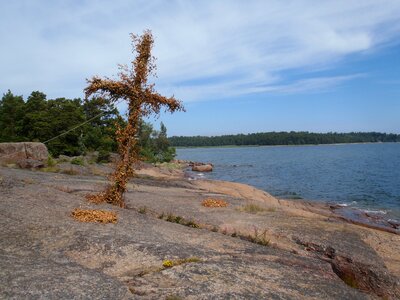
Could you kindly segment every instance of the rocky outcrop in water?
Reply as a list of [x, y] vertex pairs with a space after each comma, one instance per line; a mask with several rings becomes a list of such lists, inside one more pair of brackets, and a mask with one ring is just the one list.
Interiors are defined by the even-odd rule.
[[192, 171], [199, 172], [211, 172], [213, 170], [213, 166], [210, 164], [199, 164], [197, 165], [193, 165], [192, 167]]

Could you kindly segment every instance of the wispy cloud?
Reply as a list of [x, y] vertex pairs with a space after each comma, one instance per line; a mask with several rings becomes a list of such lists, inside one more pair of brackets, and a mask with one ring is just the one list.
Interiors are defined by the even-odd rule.
[[267, 1], [139, 1], [118, 0], [114, 1], [3, 1], [0, 8], [4, 13], [0, 21], [1, 52], [0, 61], [0, 92], [10, 88], [16, 92], [26, 94], [35, 89], [43, 90], [53, 97], [61, 96], [80, 97], [85, 84], [85, 79], [95, 74], [111, 76], [116, 73], [116, 64], [131, 60], [128, 32], [140, 33], [144, 28], [151, 28], [156, 38], [154, 53], [158, 60], [158, 87], [161, 91], [174, 94], [185, 101], [195, 101], [228, 97], [252, 93], [277, 93], [312, 92], [334, 86], [348, 80], [360, 77], [356, 74], [324, 75], [313, 78], [300, 78], [290, 81], [285, 72], [292, 70], [310, 71], [320, 69], [334, 69], [337, 62], [352, 54], [373, 50], [398, 38], [400, 26], [400, 2], [395, 0], [371, 1]]

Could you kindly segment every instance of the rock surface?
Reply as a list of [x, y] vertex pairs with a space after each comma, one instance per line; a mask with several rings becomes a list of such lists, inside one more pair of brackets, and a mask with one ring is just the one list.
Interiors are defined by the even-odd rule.
[[37, 160], [33, 159], [22, 159], [17, 161], [17, 165], [21, 168], [25, 169], [40, 168], [45, 166], [45, 163], [42, 161]]
[[203, 165], [193, 165], [192, 167], [192, 171], [201, 172], [211, 172], [213, 170], [213, 166], [210, 164], [205, 164]]
[[28, 159], [45, 162], [48, 158], [48, 152], [47, 148], [43, 143], [35, 142], [21, 142], [19, 143], [0, 143], [0, 161], [10, 163], [17, 163], [19, 161]]
[[[135, 178], [130, 185], [126, 198], [128, 210], [104, 204], [96, 205], [84, 201], [84, 194], [101, 190], [105, 185], [104, 177], [59, 174], [0, 168], [0, 227], [0, 298], [49, 299], [95, 299], [165, 299], [170, 296], [176, 299], [368, 299], [380, 297], [395, 299], [399, 294], [400, 262], [400, 242], [399, 235], [358, 226], [335, 219], [334, 215], [322, 215], [301, 204], [291, 205], [254, 188], [230, 183], [207, 181], [188, 181], [175, 177], [171, 179], [161, 176], [157, 179], [148, 176]], [[81, 223], [70, 217], [71, 212], [75, 207], [110, 210], [118, 212], [118, 224]], [[208, 208], [201, 205], [202, 200], [209, 197], [224, 199], [229, 205], [223, 208]], [[174, 260], [196, 258], [169, 268], [163, 267], [163, 260]], [[184, 220], [190, 220], [201, 228], [184, 226]]]

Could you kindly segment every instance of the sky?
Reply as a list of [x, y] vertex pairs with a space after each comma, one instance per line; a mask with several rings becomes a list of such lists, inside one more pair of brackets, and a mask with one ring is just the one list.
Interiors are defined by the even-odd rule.
[[[155, 38], [153, 53], [157, 58], [157, 78], [150, 79], [158, 92], [166, 96], [174, 96], [183, 101], [187, 111], [170, 114], [163, 113], [157, 118], [148, 119], [157, 127], [162, 120], [165, 124], [169, 135], [213, 135], [277, 131], [344, 132], [355, 131], [374, 131], [400, 133], [400, 0], [295, 1], [267, 0], [256, 1], [222, 0], [140, 1], [119, 0], [109, 1], [39, 0], [35, 1], [21, 0], [10, 1], [0, 0], [0, 94], [5, 93], [8, 89], [26, 99], [32, 91], [40, 90], [50, 97], [82, 98], [86, 80], [94, 75], [116, 77], [118, 64], [128, 64], [133, 58], [129, 33], [139, 34], [150, 28]], [[122, 103], [119, 108], [123, 112], [125, 107]]]

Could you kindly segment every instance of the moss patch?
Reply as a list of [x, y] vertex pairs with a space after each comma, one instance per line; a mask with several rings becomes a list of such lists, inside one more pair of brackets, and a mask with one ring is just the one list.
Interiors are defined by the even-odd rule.
[[197, 257], [191, 257], [187, 258], [174, 260], [164, 260], [163, 263], [163, 267], [165, 268], [169, 268], [180, 265], [188, 263], [194, 263], [201, 262], [201, 259]]

